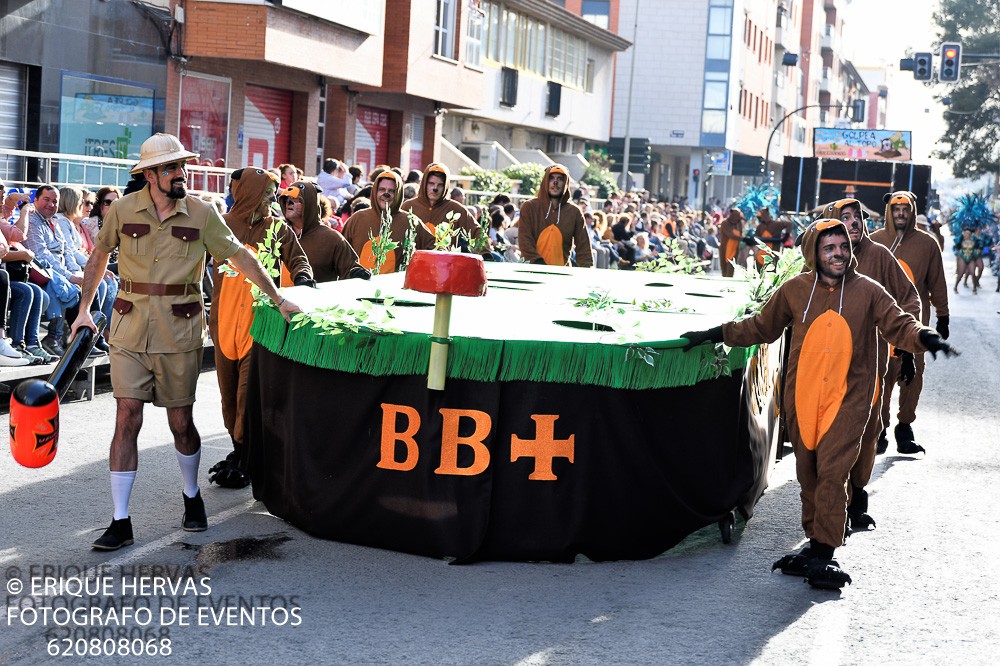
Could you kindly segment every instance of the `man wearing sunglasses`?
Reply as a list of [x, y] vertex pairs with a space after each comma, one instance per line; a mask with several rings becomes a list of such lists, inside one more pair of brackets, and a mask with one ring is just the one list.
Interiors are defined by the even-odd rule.
[[[142, 173], [148, 183], [141, 189], [116, 201], [107, 213], [83, 276], [83, 303], [91, 302], [106, 268], [110, 253], [118, 247], [121, 287], [111, 324], [111, 379], [117, 403], [116, 426], [110, 449], [111, 491], [114, 508], [113, 522], [92, 547], [102, 550], [114, 550], [134, 543], [128, 504], [138, 464], [137, 441], [146, 402], [165, 407], [183, 481], [183, 530], [200, 531], [207, 529], [207, 517], [197, 481], [201, 449], [200, 436], [193, 422], [192, 411], [202, 358], [205, 333], [201, 284], [207, 251], [219, 263], [227, 260], [275, 302], [287, 321], [299, 308], [279, 294], [276, 286], [255, 257], [233, 235], [213, 206], [187, 194], [187, 161], [195, 157], [172, 135], [156, 134], [142, 143], [139, 161], [132, 173]], [[73, 334], [82, 326], [97, 330], [85, 307], [72, 325]]]

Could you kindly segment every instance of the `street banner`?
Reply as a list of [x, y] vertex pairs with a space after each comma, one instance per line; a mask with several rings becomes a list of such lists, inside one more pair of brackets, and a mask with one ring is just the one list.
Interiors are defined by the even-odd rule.
[[912, 160], [912, 139], [910, 131], [836, 128], [815, 128], [814, 133], [814, 157], [863, 160], [907, 162]]

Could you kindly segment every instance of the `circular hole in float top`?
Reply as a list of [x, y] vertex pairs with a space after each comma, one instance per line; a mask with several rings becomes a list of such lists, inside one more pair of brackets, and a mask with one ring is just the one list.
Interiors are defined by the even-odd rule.
[[610, 326], [603, 324], [591, 322], [572, 320], [556, 320], [552, 322], [557, 325], [575, 329], [599, 332], [614, 332], [614, 328]]
[[670, 287], [674, 286], [673, 284], [662, 282], [656, 282], [652, 283], [649, 283], [645, 286], [650, 287]]
[[723, 296], [718, 294], [710, 294], [691, 292], [685, 292], [686, 295], [698, 297], [713, 298], [723, 298]]
[[517, 284], [536, 285], [543, 283], [536, 281], [513, 279], [488, 278], [488, 283], [506, 283]]
[[507, 286], [503, 285], [491, 284], [489, 288], [496, 289], [506, 290], [525, 291], [531, 291], [531, 290], [523, 287]]
[[[396, 299], [392, 301], [392, 305], [403, 307], [434, 307], [433, 303], [420, 302]], [[366, 302], [378, 305], [384, 305], [386, 299], [382, 298], [367, 298], [363, 297], [356, 300]]]
[[571, 276], [567, 274], [557, 272], [538, 270], [516, 270], [513, 272], [520, 273], [524, 273], [545, 275], [564, 276]]

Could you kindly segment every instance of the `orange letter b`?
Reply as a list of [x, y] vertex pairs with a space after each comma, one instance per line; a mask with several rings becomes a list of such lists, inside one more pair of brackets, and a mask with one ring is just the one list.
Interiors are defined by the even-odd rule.
[[[402, 471], [412, 470], [417, 464], [419, 452], [417, 443], [413, 437], [420, 428], [420, 417], [417, 411], [412, 407], [382, 403], [383, 416], [381, 436], [381, 458], [377, 466], [378, 468]], [[396, 461], [396, 443], [402, 441], [406, 446], [406, 458], [402, 461]], [[404, 432], [398, 432], [396, 428], [397, 414], [404, 414], [407, 418], [407, 425]]]
[[[433, 473], [444, 475], [458, 475], [471, 476], [480, 474], [487, 469], [490, 461], [489, 449], [481, 442], [489, 435], [491, 428], [491, 419], [487, 413], [476, 410], [443, 409], [439, 410], [443, 418], [441, 449], [441, 464]], [[467, 467], [458, 467], [458, 445], [466, 445], [473, 449], [473, 463]], [[463, 416], [473, 419], [475, 426], [475, 430], [470, 437], [459, 437], [459, 424]]]

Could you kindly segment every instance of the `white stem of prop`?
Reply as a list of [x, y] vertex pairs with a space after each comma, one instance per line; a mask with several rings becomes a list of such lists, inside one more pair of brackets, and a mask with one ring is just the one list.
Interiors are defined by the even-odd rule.
[[[428, 388], [432, 390], [444, 390], [446, 375], [449, 345], [431, 341], [428, 376]], [[452, 295], [446, 293], [436, 294], [436, 300], [433, 329], [433, 337], [443, 339], [449, 336]]]

